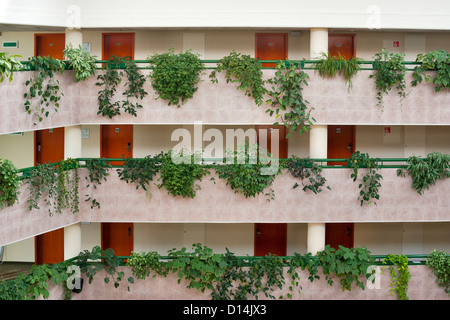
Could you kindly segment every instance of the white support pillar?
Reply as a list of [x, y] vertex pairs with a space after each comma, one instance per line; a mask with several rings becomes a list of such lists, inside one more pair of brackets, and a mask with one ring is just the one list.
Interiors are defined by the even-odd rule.
[[79, 29], [72, 29], [66, 28], [65, 31], [65, 42], [66, 46], [71, 43], [73, 48], [77, 48], [82, 45], [83, 39], [82, 31]]
[[64, 260], [72, 258], [78, 255], [82, 251], [81, 246], [81, 223], [77, 223], [64, 228]]
[[310, 59], [315, 59], [320, 57], [322, 52], [327, 53], [328, 51], [328, 29], [326, 28], [311, 28], [310, 31]]
[[309, 252], [313, 255], [314, 255], [319, 251], [320, 251], [324, 250], [325, 246], [325, 223], [309, 223], [308, 225], [307, 236], [307, 252]]

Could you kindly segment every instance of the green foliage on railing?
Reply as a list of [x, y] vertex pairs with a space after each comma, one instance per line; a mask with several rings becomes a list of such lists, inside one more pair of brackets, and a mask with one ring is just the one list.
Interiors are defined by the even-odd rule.
[[7, 53], [1, 52], [0, 53], [0, 83], [4, 81], [5, 78], [8, 78], [10, 83], [12, 81], [13, 77], [13, 72], [16, 71], [20, 70], [22, 68], [22, 64], [16, 59], [22, 56], [18, 55], [8, 55]]
[[[414, 68], [413, 76], [413, 80], [411, 83], [412, 86], [417, 86], [418, 83], [422, 83], [423, 78], [427, 83], [432, 82], [435, 86], [435, 92], [440, 92], [442, 88], [450, 88], [450, 53], [443, 50], [437, 50], [426, 53], [428, 54], [418, 54], [416, 61], [422, 62]], [[435, 71], [435, 75], [432, 79], [429, 73], [431, 71]]]
[[[303, 159], [296, 156], [291, 156], [291, 158], [284, 162], [284, 167], [286, 167], [292, 176], [296, 178], [300, 179], [301, 186], [303, 191], [311, 190], [315, 194], [322, 192], [324, 186], [325, 187], [330, 190], [332, 189], [326, 185], [326, 178], [322, 176], [322, 168], [316, 163], [307, 159]], [[300, 186], [297, 182], [293, 187], [294, 189]]]
[[[84, 162], [86, 162], [85, 166], [88, 171], [88, 175], [84, 177], [87, 182], [86, 188], [90, 188], [91, 184], [94, 190], [96, 190], [98, 185], [100, 185], [103, 181], [107, 182], [107, 176], [109, 176], [109, 168], [113, 167], [109, 161], [105, 161], [101, 159], [89, 159]], [[92, 194], [86, 194], [86, 202], [91, 202], [91, 209], [95, 208], [100, 208], [100, 203], [94, 198]]]
[[385, 259], [385, 263], [389, 263], [393, 264], [388, 267], [390, 272], [391, 280], [390, 289], [389, 291], [391, 296], [395, 294], [398, 300], [410, 300], [407, 294], [409, 285], [409, 281], [411, 277], [409, 270], [408, 262], [408, 258], [404, 255], [397, 255], [389, 254]]
[[6, 159], [0, 159], [0, 209], [1, 209], [7, 206], [12, 206], [17, 200], [20, 193], [19, 190], [19, 181], [18, 170], [10, 160]]
[[444, 289], [445, 293], [450, 294], [450, 256], [446, 252], [442, 251], [433, 250], [428, 256], [426, 261], [426, 265], [432, 269], [434, 274], [436, 277], [436, 281], [438, 285]]
[[88, 79], [96, 74], [97, 67], [97, 63], [96, 56], [90, 56], [89, 52], [83, 51], [81, 45], [77, 48], [73, 48], [72, 44], [68, 44], [63, 51], [64, 56], [67, 60], [68, 68], [74, 71], [74, 76], [75, 82], [84, 81]]

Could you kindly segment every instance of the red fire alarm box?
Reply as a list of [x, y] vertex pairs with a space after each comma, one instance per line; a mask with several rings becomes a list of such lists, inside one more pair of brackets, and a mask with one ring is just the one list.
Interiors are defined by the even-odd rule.
[[391, 127], [384, 127], [384, 133], [386, 134], [391, 132]]
[[399, 47], [399, 41], [393, 41], [393, 47]]

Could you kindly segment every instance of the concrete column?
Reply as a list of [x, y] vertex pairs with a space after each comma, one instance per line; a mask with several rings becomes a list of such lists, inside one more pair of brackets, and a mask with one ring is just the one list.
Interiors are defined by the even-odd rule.
[[72, 258], [76, 256], [82, 251], [81, 246], [81, 223], [77, 223], [70, 226], [64, 228], [64, 259], [66, 260]]
[[307, 252], [309, 252], [314, 255], [319, 251], [320, 251], [324, 250], [325, 246], [325, 223], [309, 223], [308, 225], [307, 236]]
[[66, 28], [65, 31], [65, 39], [66, 47], [68, 44], [72, 44], [73, 48], [77, 48], [81, 45], [82, 45], [83, 40], [82, 31], [79, 29], [70, 29]]
[[320, 57], [322, 52], [327, 53], [328, 51], [328, 29], [326, 28], [311, 28], [310, 31], [310, 59], [315, 59]]
[[82, 142], [81, 129], [81, 125], [77, 125], [64, 128], [64, 159], [73, 158], [80, 158], [82, 154]]

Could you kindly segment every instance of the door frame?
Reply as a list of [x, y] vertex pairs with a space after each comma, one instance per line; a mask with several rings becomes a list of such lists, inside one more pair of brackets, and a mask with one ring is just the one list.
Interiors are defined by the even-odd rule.
[[[34, 166], [37, 166], [37, 146], [37, 137], [38, 131], [48, 130], [53, 129], [60, 129], [58, 128], [46, 128], [48, 129], [43, 129], [35, 130], [34, 133], [34, 143], [33, 141], [34, 147]], [[64, 143], [65, 143], [65, 130], [62, 130], [62, 134]], [[63, 144], [63, 148], [64, 150], [64, 146]]]
[[[342, 33], [329, 33], [328, 36], [328, 38], [335, 36], [337, 37], [342, 36], [350, 36], [352, 39], [352, 51], [353, 53], [352, 58], [355, 58], [356, 56], [356, 34], [350, 33], [352, 34]], [[329, 52], [328, 48], [327, 49]]]
[[[330, 138], [329, 140], [330, 134], [330, 126], [337, 127], [337, 126], [341, 127], [345, 126], [348, 127], [352, 127], [352, 137], [351, 141], [352, 145], [352, 149], [351, 154], [352, 154], [355, 152], [356, 148], [356, 125], [328, 125], [327, 130], [327, 158], [328, 158], [330, 147], [330, 142], [329, 144]], [[339, 163], [333, 162], [328, 162], [327, 165], [336, 165]]]
[[[103, 126], [124, 126], [124, 124], [103, 124], [101, 125], [100, 126], [100, 158], [103, 158]], [[132, 126], [131, 135], [131, 150], [130, 150], [132, 158], [133, 156], [134, 137], [134, 125], [130, 124], [131, 125], [125, 124], [128, 126]]]
[[131, 44], [132, 60], [134, 60], [135, 48], [135, 33], [133, 32], [126, 32], [122, 33], [118, 32], [114, 33], [107, 32], [103, 33], [102, 34], [102, 60], [107, 60], [104, 49], [105, 49], [105, 34], [106, 36], [111, 35], [111, 36], [115, 35], [131, 35]]
[[285, 55], [283, 59], [284, 60], [286, 60], [288, 57], [288, 33], [279, 33], [273, 32], [275, 33], [255, 33], [255, 58], [257, 58], [257, 53], [258, 45], [257, 47], [258, 41], [258, 36], [261, 35], [261, 36], [268, 35], [283, 35], [284, 37], [284, 49]]
[[131, 252], [133, 251], [134, 247], [134, 222], [101, 222], [101, 240], [101, 249], [104, 250], [105, 250], [104, 245], [104, 224], [112, 224], [117, 223], [117, 224], [121, 223], [126, 224], [130, 224], [131, 226]]
[[287, 244], [288, 234], [287, 236], [288, 230], [288, 224], [284, 222], [278, 223], [268, 223], [260, 222], [262, 223], [255, 222], [254, 225], [254, 231], [253, 238], [254, 242], [253, 247], [253, 252], [254, 256], [256, 256], [256, 252], [257, 238], [258, 237], [257, 230], [258, 225], [281, 225], [283, 228], [283, 240], [282, 238], [283, 244], [283, 255], [280, 256], [286, 256], [287, 252]]
[[37, 55], [37, 37], [41, 36], [52, 35], [64, 35], [64, 39], [65, 37], [65, 33], [35, 33], [34, 36], [34, 57], [38, 56]]
[[334, 223], [326, 223], [325, 226], [325, 244], [327, 245], [329, 241], [326, 241], [330, 239], [329, 238], [328, 227], [331, 225], [351, 225], [350, 228], [351, 228], [350, 233], [351, 231], [350, 240], [351, 244], [350, 245], [348, 248], [353, 248], [354, 246], [354, 231], [355, 223], [353, 222], [346, 222], [336, 223], [332, 222]]

